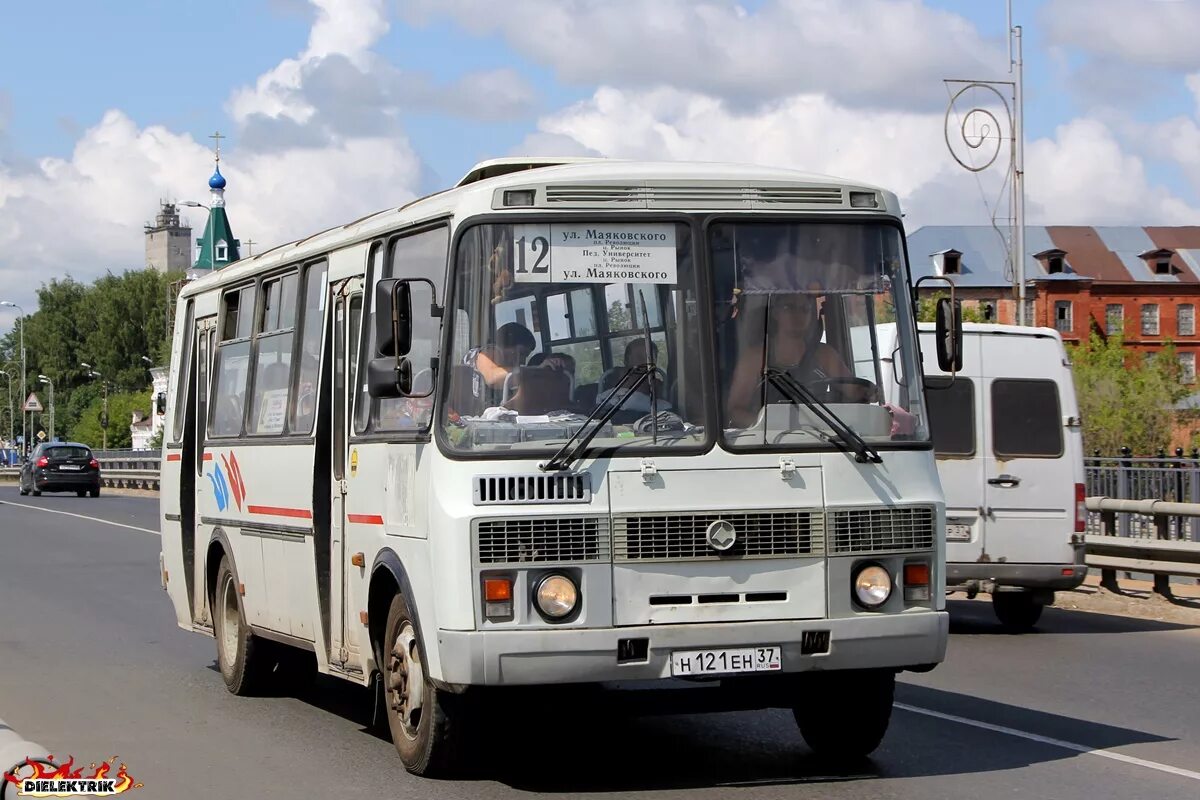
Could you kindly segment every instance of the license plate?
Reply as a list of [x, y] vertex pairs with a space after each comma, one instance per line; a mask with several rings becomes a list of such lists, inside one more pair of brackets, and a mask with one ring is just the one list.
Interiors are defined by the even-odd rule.
[[946, 539], [949, 541], [971, 541], [972, 526], [967, 524], [947, 524], [946, 529]]
[[82, 466], [78, 465], [65, 464], [60, 466], [60, 470], [66, 470], [77, 471], [82, 469]]
[[723, 674], [781, 670], [782, 663], [780, 646], [767, 646], [726, 649], [687, 651], [679, 651], [671, 653], [671, 667], [673, 676]]

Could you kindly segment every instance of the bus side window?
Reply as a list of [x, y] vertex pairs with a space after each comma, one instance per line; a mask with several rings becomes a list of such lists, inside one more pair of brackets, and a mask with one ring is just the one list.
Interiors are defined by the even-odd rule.
[[250, 356], [251, 341], [250, 337], [256, 287], [250, 285], [225, 292], [223, 299], [221, 339], [216, 351], [213, 367], [214, 381], [211, 402], [209, 435], [216, 437], [238, 436], [241, 432]]
[[[431, 281], [437, 290], [438, 300], [442, 299], [450, 234], [445, 226], [391, 240], [385, 277], [402, 278], [421, 278]], [[433, 363], [440, 349], [441, 320], [431, 315], [430, 310], [434, 297], [427, 283], [417, 281], [411, 285], [413, 317], [412, 344], [408, 357], [412, 368], [414, 394], [425, 394], [433, 390]], [[375, 431], [427, 431], [431, 423], [433, 396], [390, 398], [375, 401], [370, 428]]]
[[302, 316], [300, 322], [300, 343], [299, 368], [296, 372], [295, 401], [292, 408], [289, 430], [293, 433], [306, 434], [311, 432], [315, 415], [317, 383], [319, 371], [324, 302], [326, 291], [327, 265], [324, 261], [311, 264], [305, 270]]
[[262, 285], [263, 300], [261, 317], [255, 333], [253, 394], [248, 432], [254, 434], [282, 434], [288, 406], [296, 306], [295, 300], [297, 279], [296, 271], [266, 281]]

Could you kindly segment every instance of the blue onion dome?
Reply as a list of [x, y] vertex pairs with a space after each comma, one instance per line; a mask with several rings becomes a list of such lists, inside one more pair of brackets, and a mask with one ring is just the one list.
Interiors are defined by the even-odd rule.
[[218, 166], [208, 183], [211, 189], [217, 190], [224, 189], [226, 185], [226, 179], [220, 172]]

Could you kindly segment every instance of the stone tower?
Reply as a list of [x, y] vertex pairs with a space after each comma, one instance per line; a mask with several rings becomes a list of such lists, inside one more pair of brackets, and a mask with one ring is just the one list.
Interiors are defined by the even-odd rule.
[[145, 262], [147, 267], [161, 272], [176, 271], [185, 271], [190, 266], [192, 228], [182, 222], [176, 204], [160, 201], [160, 209], [153, 224], [145, 225]]

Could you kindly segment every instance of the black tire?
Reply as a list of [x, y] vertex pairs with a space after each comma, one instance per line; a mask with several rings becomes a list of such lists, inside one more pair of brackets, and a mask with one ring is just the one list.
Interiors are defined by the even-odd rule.
[[1032, 592], [1022, 591], [1013, 592], [997, 592], [992, 595], [993, 610], [1002, 625], [1011, 632], [1028, 632], [1033, 630], [1040, 618], [1044, 607], [1042, 603], [1037, 601]]
[[99, 498], [101, 491], [99, 485], [89, 490], [91, 498]]
[[19, 485], [19, 495], [23, 496], [27, 496], [29, 494], [29, 490], [24, 487], [23, 485]]
[[866, 757], [879, 746], [888, 728], [894, 698], [895, 672], [891, 670], [849, 670], [825, 673], [815, 673], [801, 684], [802, 701], [793, 708], [793, 713], [805, 742], [818, 756], [839, 763], [852, 763]]
[[237, 581], [229, 562], [228, 556], [223, 556], [218, 569], [216, 582], [213, 588], [211, 605], [217, 649], [217, 660], [220, 673], [229, 691], [237, 696], [247, 696], [259, 693], [275, 664], [274, 655], [270, 644], [254, 635], [247, 624]]
[[[464, 698], [439, 690], [431, 684], [423, 667], [425, 660], [415, 622], [402, 595], [398, 594], [391, 601], [381, 647], [384, 688], [384, 708], [393, 742], [404, 766], [410, 773], [426, 776], [450, 775], [457, 768], [454, 759], [461, 735]], [[414, 708], [410, 695], [415, 691], [421, 692], [419, 705]]]
[[88, 490], [76, 490], [77, 497], [83, 498], [84, 497], [88, 494]]
[[42, 493], [40, 490], [34, 489], [33, 489], [31, 493], [34, 497], [40, 497]]

